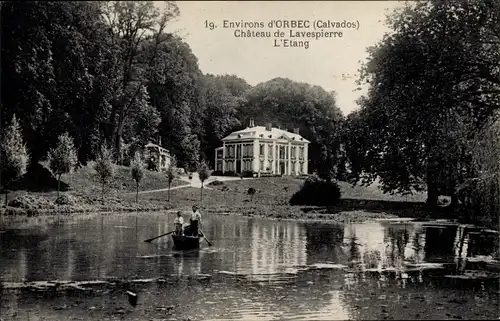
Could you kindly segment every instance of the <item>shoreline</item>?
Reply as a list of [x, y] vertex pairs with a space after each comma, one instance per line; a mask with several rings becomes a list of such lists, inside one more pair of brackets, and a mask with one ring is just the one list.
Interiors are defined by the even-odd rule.
[[[213, 214], [218, 215], [237, 215], [252, 218], [260, 218], [273, 220], [339, 224], [360, 223], [376, 220], [388, 220], [403, 221], [443, 219], [455, 223], [462, 223], [455, 217], [432, 217], [431, 213], [416, 208], [420, 203], [408, 204], [411, 208], [405, 208], [400, 204], [395, 208], [378, 208], [372, 205], [381, 201], [365, 200], [357, 200], [362, 206], [353, 206], [353, 200], [344, 199], [339, 206], [331, 207], [278, 205], [215, 205], [202, 206], [203, 214], [208, 216]], [[96, 214], [117, 215], [121, 213], [144, 212], [159, 212], [163, 211], [174, 212], [178, 210], [185, 210], [189, 207], [187, 202], [175, 202], [163, 204], [143, 200], [139, 204], [126, 201], [122, 201], [120, 205], [111, 206], [102, 204], [94, 205], [85, 204], [69, 205], [62, 205], [51, 208], [40, 208], [4, 207], [0, 209], [0, 217], [10, 220], [10, 222], [3, 222], [7, 227], [10, 223], [15, 224], [16, 219], [34, 218], [67, 217], [71, 216], [75, 217]]]

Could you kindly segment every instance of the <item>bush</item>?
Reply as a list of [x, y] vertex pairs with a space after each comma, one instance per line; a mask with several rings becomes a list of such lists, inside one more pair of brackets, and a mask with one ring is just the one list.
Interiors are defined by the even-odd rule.
[[56, 198], [58, 199], [55, 200], [55, 204], [60, 205], [76, 205], [77, 203], [77, 202], [72, 196], [68, 195], [62, 195]]
[[335, 205], [339, 202], [341, 194], [339, 186], [334, 182], [327, 181], [316, 176], [315, 174], [307, 178], [299, 190], [293, 195], [289, 201], [290, 205], [303, 205], [320, 206]]
[[252, 177], [254, 176], [254, 172], [252, 171], [243, 171], [241, 175], [243, 177]]
[[207, 185], [212, 186], [217, 186], [225, 184], [223, 182], [218, 180], [215, 180], [211, 182]]

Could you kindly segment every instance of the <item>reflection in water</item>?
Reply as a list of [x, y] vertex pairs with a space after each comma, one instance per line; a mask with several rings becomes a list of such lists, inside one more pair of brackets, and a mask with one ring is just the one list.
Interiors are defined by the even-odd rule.
[[251, 258], [250, 264], [241, 262], [237, 266], [236, 273], [247, 273], [253, 275], [274, 275], [278, 273], [296, 272], [298, 266], [306, 265], [307, 255], [305, 250], [307, 241], [305, 233], [301, 235], [300, 226], [292, 222], [288, 222], [284, 224], [260, 224], [255, 221], [249, 221], [252, 233], [250, 246]]
[[[49, 225], [39, 230], [13, 230], [0, 234], [2, 240], [0, 270], [4, 280], [12, 282], [61, 279], [68, 280], [90, 280], [108, 277], [145, 278], [209, 274], [213, 276], [212, 284], [200, 293], [173, 289], [168, 298], [179, 303], [191, 302], [207, 318], [251, 319], [264, 318], [285, 318], [296, 315], [303, 319], [343, 319], [360, 317], [367, 313], [358, 311], [362, 305], [380, 297], [391, 296], [393, 300], [400, 300], [403, 295], [424, 291], [431, 297], [438, 292], [438, 286], [427, 287], [428, 283], [440, 276], [467, 273], [470, 269], [482, 270], [489, 266], [476, 263], [470, 266], [470, 261], [481, 256], [490, 257], [497, 248], [498, 234], [487, 234], [469, 226], [441, 226], [437, 224], [376, 222], [340, 225], [250, 219], [237, 216], [210, 216], [205, 219], [203, 229], [214, 245], [210, 248], [204, 243], [199, 251], [188, 252], [172, 251], [173, 244], [169, 235], [147, 244], [142, 240], [171, 231], [174, 214], [128, 214], [113, 216], [96, 216], [92, 219], [69, 221], [65, 224]], [[204, 291], [211, 291], [214, 308], [209, 314]], [[380, 294], [390, 288], [407, 292]], [[12, 300], [11, 305], [21, 304]], [[226, 312], [217, 312], [219, 308]]]

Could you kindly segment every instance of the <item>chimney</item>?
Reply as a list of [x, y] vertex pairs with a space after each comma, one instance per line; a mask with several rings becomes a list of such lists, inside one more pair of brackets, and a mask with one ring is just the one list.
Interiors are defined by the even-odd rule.
[[251, 118], [250, 119], [249, 127], [255, 127], [254, 120], [255, 119]]
[[272, 123], [267, 123], [266, 126], [266, 131], [272, 131]]
[[299, 128], [294, 128], [293, 133], [299, 135]]

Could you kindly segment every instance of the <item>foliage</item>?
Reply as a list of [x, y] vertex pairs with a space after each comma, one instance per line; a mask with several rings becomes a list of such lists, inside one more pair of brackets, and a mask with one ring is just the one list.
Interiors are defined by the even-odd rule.
[[253, 196], [254, 196], [256, 192], [255, 188], [251, 187], [250, 187], [247, 192], [249, 196], [250, 194], [251, 198], [251, 201], [253, 201]]
[[1, 62], [2, 68], [2, 127], [7, 127], [6, 121], [16, 113], [33, 163], [43, 160], [51, 147], [56, 146], [59, 134], [67, 132], [73, 137], [78, 159], [83, 164], [98, 157], [104, 141], [109, 138], [116, 163], [128, 164], [137, 151], [141, 150], [147, 142], [161, 140], [166, 148], [177, 158], [180, 167], [196, 170], [199, 161], [213, 162], [214, 149], [220, 146], [220, 139], [234, 130], [246, 125], [251, 116], [260, 124], [271, 122], [281, 126], [300, 127], [301, 133], [313, 142], [310, 147], [311, 170], [318, 169], [327, 176], [333, 174], [338, 158], [338, 131], [342, 117], [335, 103], [334, 96], [317, 87], [296, 83], [286, 79], [276, 79], [255, 87], [234, 75], [217, 75], [203, 74], [190, 47], [179, 36], [167, 32], [168, 24], [181, 13], [173, 2], [163, 2], [161, 8], [148, 1], [108, 1], [104, 2], [78, 1], [61, 2], [3, 1], [1, 10], [2, 32]]
[[2, 183], [7, 189], [10, 183], [18, 179], [26, 173], [27, 168], [29, 161], [29, 157], [26, 146], [23, 140], [19, 123], [16, 117], [13, 115], [10, 125], [6, 129], [3, 136], [1, 144], [1, 171]]
[[175, 158], [175, 157], [172, 156], [170, 160], [170, 163], [167, 168], [165, 173], [168, 183], [168, 201], [170, 201], [170, 191], [171, 185], [176, 178], [177, 176], [177, 162]]
[[474, 222], [478, 221], [493, 228], [497, 227], [500, 214], [500, 165], [498, 161], [500, 158], [500, 122], [497, 118], [486, 124], [478, 133], [476, 137], [476, 143], [472, 146], [473, 164], [474, 175], [457, 188], [462, 207], [461, 209], [467, 217], [466, 218]]
[[144, 176], [145, 166], [140, 154], [141, 153], [136, 153], [130, 167], [131, 169], [131, 174], [132, 178], [136, 183], [136, 203], [138, 200], [139, 185]]
[[295, 193], [293, 195], [289, 201], [290, 205], [309, 205], [320, 206], [335, 205], [339, 202], [341, 194], [339, 186], [334, 182], [323, 179], [315, 175], [310, 175], [304, 182], [300, 189]]
[[102, 195], [104, 195], [105, 187], [113, 176], [114, 174], [114, 168], [112, 151], [104, 145], [103, 145], [94, 165], [94, 168], [97, 173], [100, 182], [102, 186]]
[[380, 43], [369, 49], [370, 59], [362, 68], [359, 84], [370, 84], [368, 94], [359, 100], [360, 110], [348, 117], [344, 133], [346, 152], [352, 171], [352, 182], [370, 183], [379, 178], [385, 192], [408, 194], [427, 189], [429, 205], [435, 205], [440, 194], [452, 196], [452, 203], [456, 205], [456, 188], [466, 180], [471, 171], [471, 155], [469, 150], [474, 134], [499, 106], [500, 80], [500, 34], [499, 3], [485, 0], [443, 2], [435, 0], [411, 4], [391, 15], [387, 20], [394, 33], [386, 35]]
[[197, 172], [199, 176], [200, 182], [201, 180], [200, 196], [200, 200], [204, 199], [203, 198], [203, 194], [204, 182], [210, 177], [211, 173], [211, 172], [208, 165], [205, 161], [202, 161], [199, 165], [197, 169]]
[[61, 175], [72, 172], [75, 168], [78, 162], [76, 150], [74, 146], [73, 140], [67, 132], [59, 136], [58, 142], [57, 146], [49, 151], [47, 161], [48, 159], [49, 168], [53, 174], [57, 177], [58, 181], [58, 195], [59, 197], [60, 183]]
[[309, 148], [309, 171], [317, 171], [322, 177], [330, 179], [336, 177], [336, 167], [339, 160], [340, 142], [340, 131], [343, 121], [343, 115], [337, 106], [334, 94], [327, 92], [320, 87], [292, 81], [288, 79], [276, 78], [251, 88], [246, 96], [246, 103], [239, 109], [238, 117], [246, 127], [250, 118], [254, 119], [256, 125], [264, 126], [268, 122], [272, 123], [273, 127], [280, 127], [291, 131], [298, 127], [301, 135], [311, 141]]

